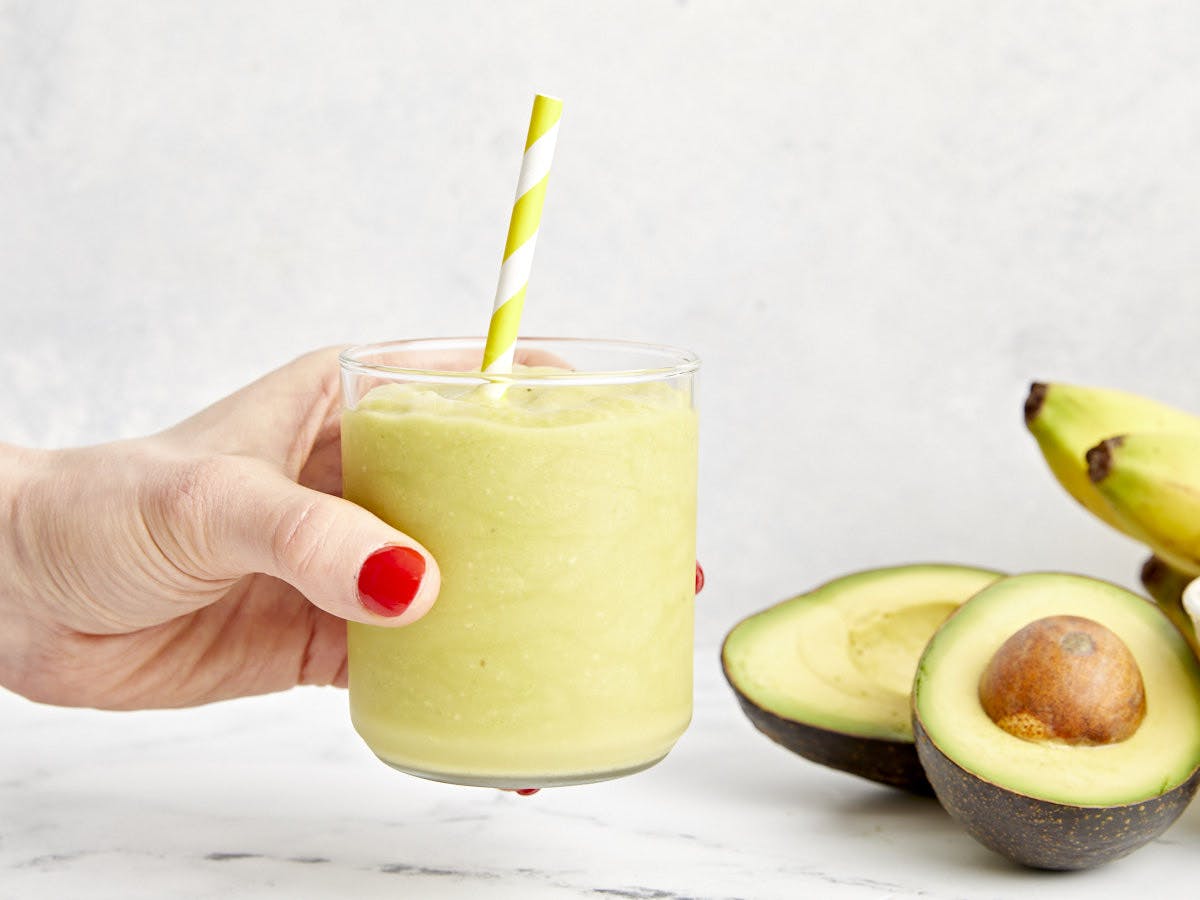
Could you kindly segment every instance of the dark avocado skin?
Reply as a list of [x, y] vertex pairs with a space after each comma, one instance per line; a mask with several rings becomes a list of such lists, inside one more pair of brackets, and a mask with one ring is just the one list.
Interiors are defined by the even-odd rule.
[[1123, 857], [1162, 834], [1184, 811], [1200, 784], [1200, 767], [1183, 783], [1167, 793], [1142, 802], [1109, 807], [1081, 807], [1036, 799], [1002, 788], [959, 767], [936, 746], [916, 718], [914, 725], [916, 751], [941, 804], [977, 841], [1013, 861], [1034, 868], [1056, 870], [1080, 870]]
[[924, 796], [933, 796], [933, 788], [923, 770], [913, 743], [861, 737], [829, 730], [780, 717], [757, 705], [741, 693], [725, 671], [725, 675], [745, 714], [756, 728], [776, 743], [811, 761], [876, 782]]

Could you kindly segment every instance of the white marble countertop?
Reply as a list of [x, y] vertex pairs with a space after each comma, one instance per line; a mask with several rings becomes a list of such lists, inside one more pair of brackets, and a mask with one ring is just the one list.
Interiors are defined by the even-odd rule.
[[694, 725], [666, 761], [643, 774], [605, 784], [543, 791], [532, 798], [426, 782], [391, 772], [371, 756], [350, 728], [341, 691], [315, 688], [185, 711], [110, 713], [40, 707], [0, 691], [0, 897], [6, 898], [421, 897], [564, 898], [841, 898], [874, 897], [1011, 898], [1194, 897], [1200, 806], [1194, 804], [1164, 837], [1123, 860], [1083, 873], [1042, 873], [1014, 867], [973, 842], [931, 801], [918, 799], [813, 765], [768, 742], [742, 717], [709, 648], [697, 660], [697, 704]]

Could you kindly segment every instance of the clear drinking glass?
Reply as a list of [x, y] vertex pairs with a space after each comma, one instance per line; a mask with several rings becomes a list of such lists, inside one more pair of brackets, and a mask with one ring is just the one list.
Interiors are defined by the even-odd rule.
[[350, 706], [354, 727], [383, 762], [408, 773], [446, 782], [506, 788], [528, 788], [591, 782], [633, 773], [664, 758], [691, 718], [698, 426], [693, 391], [699, 360], [686, 350], [627, 342], [552, 338], [519, 340], [516, 359], [532, 364], [505, 376], [479, 374], [482, 338], [407, 340], [352, 348], [341, 356], [345, 407], [342, 424], [344, 494], [428, 547], [442, 570], [438, 602], [422, 620], [402, 628], [349, 625]]

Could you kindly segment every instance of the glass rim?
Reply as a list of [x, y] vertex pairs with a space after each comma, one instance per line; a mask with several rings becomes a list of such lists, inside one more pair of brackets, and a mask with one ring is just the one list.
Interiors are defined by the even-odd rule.
[[640, 353], [663, 360], [663, 365], [628, 368], [539, 371], [521, 371], [513, 373], [486, 373], [476, 370], [454, 370], [413, 366], [398, 366], [368, 361], [371, 355], [404, 350], [427, 351], [458, 349], [478, 349], [481, 355], [486, 338], [481, 336], [414, 338], [353, 345], [342, 350], [338, 356], [341, 372], [405, 380], [479, 384], [494, 382], [509, 384], [596, 384], [658, 381], [693, 374], [700, 368], [701, 360], [694, 352], [670, 345], [619, 339], [532, 336], [517, 338], [517, 350], [533, 344], [548, 350], [560, 350], [569, 359], [571, 347]]

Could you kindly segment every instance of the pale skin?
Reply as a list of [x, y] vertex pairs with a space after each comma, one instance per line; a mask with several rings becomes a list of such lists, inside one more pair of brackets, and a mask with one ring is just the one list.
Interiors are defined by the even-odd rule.
[[[66, 450], [32, 450], [0, 443], [0, 686], [40, 703], [110, 709], [184, 707], [303, 685], [347, 685], [346, 620], [402, 628], [429, 612], [441, 586], [437, 563], [415, 540], [340, 497], [340, 389], [336, 347], [307, 354], [161, 433], [131, 440]], [[399, 616], [383, 617], [364, 606], [356, 585], [364, 560], [386, 547], [411, 547], [425, 558], [425, 572], [411, 601]], [[422, 366], [468, 369], [476, 362], [459, 356], [420, 360]], [[518, 353], [518, 362], [533, 365], [565, 365], [550, 355]]]
[[[417, 542], [338, 496], [341, 487], [337, 350], [327, 349], [306, 355], [169, 429], [144, 438], [70, 450], [43, 451], [0, 446], [0, 685], [33, 700], [58, 705], [121, 709], [188, 706], [308, 684], [345, 686], [347, 674], [345, 619], [399, 628], [422, 617], [436, 600], [440, 579], [436, 563]], [[361, 605], [355, 583], [360, 566], [370, 554], [386, 546], [413, 546], [426, 557], [427, 569], [411, 605], [396, 618], [379, 617]]]

